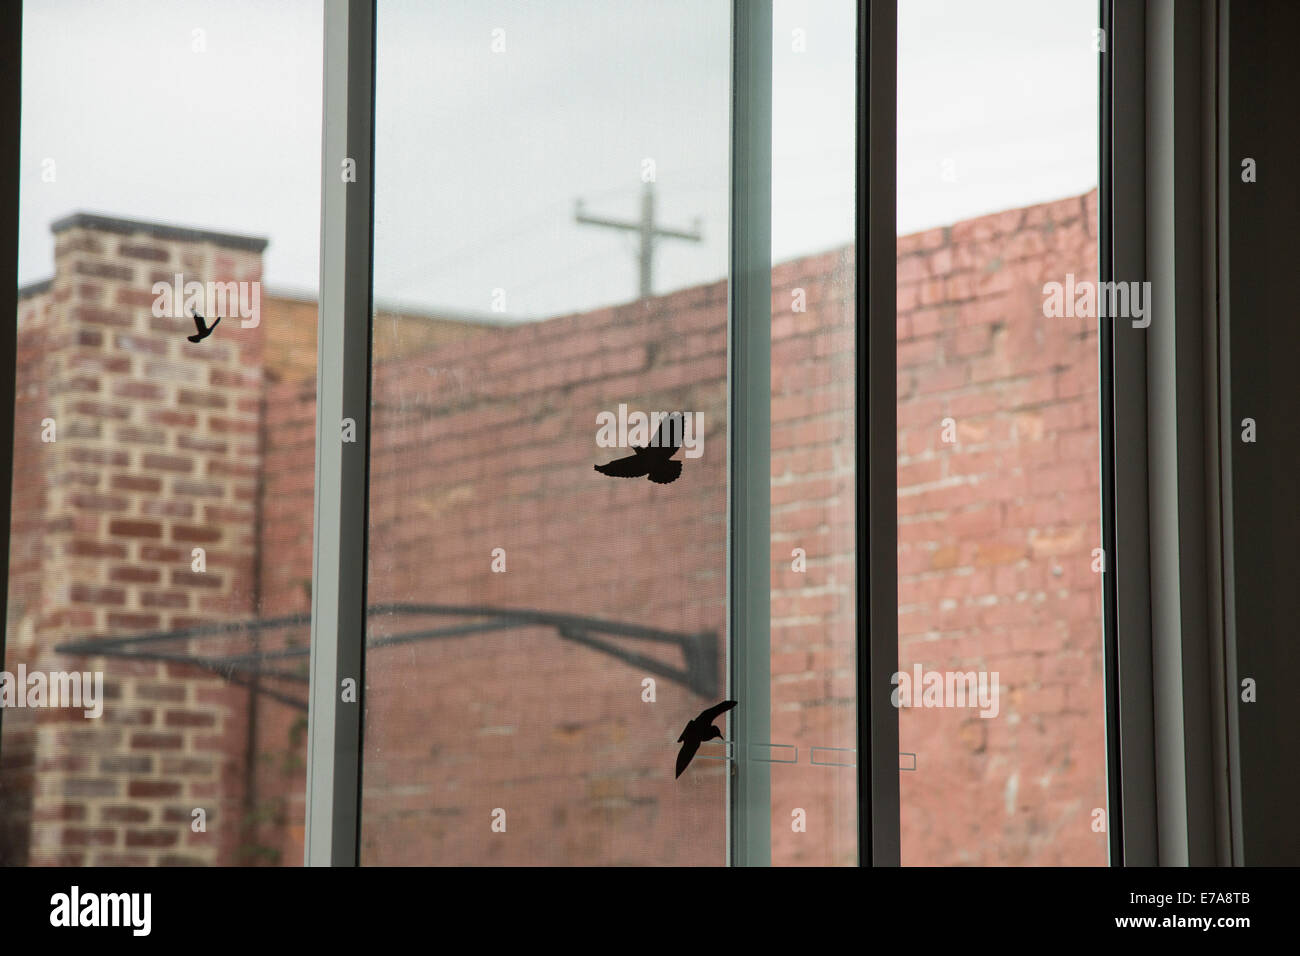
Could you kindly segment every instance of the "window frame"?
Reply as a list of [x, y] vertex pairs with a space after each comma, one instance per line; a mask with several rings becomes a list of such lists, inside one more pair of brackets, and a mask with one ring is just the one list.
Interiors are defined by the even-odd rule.
[[[375, 0], [326, 0], [324, 16], [321, 231], [316, 442], [305, 856], [305, 865], [359, 865], [367, 591], [374, 186]], [[342, 442], [342, 420], [355, 422], [355, 442]], [[355, 163], [355, 181], [345, 181], [341, 167], [349, 159]], [[350, 703], [342, 698], [343, 681], [355, 681]]]
[[771, 762], [755, 755], [771, 743], [770, 587], [771, 331], [772, 38], [772, 0], [733, 0], [731, 23], [731, 77], [728, 308], [728, 451], [726, 575], [728, 697], [744, 703], [729, 716], [733, 754], [727, 801], [727, 859], [734, 865], [771, 866]]
[[1110, 855], [1111, 866], [1241, 864], [1241, 832], [1234, 638], [1230, 619], [1233, 557], [1220, 536], [1231, 527], [1222, 492], [1230, 480], [1228, 392], [1222, 374], [1228, 346], [1221, 336], [1226, 309], [1227, 254], [1220, 231], [1226, 221], [1226, 170], [1220, 170], [1228, 125], [1226, 93], [1228, 0], [1101, 0], [1100, 16], [1107, 43], [1101, 59], [1101, 178], [1099, 186], [1099, 278], [1103, 281], [1151, 281], [1150, 327], [1134, 328], [1126, 320], [1100, 323], [1104, 623]]
[[[324, 102], [317, 443], [306, 857], [307, 865], [357, 865], [361, 820], [368, 494], [376, 0], [325, 0]], [[729, 395], [727, 574], [728, 669], [731, 694], [743, 694], [747, 706], [729, 716], [735, 754], [727, 808], [728, 862], [734, 865], [771, 865], [770, 764], [750, 752], [770, 743], [770, 471], [772, 0], [732, 0], [731, 198], [728, 313]], [[890, 678], [897, 668], [895, 321], [895, 121], [897, 0], [858, 0], [855, 317], [856, 539], [857, 779], [860, 865], [899, 865], [898, 717], [890, 702]], [[336, 418], [353, 417], [358, 428], [355, 444], [341, 446]], [[340, 680], [356, 674], [357, 704], [339, 702]], [[339, 164], [345, 155], [357, 160], [356, 183], [340, 183]]]
[[[0, 171], [7, 185], [0, 192], [0, 305], [8, 316], [17, 316], [21, 165], [22, 25], [23, 2], [0, 5], [0, 130], [10, 131], [2, 140], [8, 145], [0, 157]], [[0, 375], [0, 499], [0, 571], [5, 585], [0, 594], [0, 669], [4, 669], [8, 621], [8, 588], [12, 503], [17, 375]], [[0, 360], [16, 372], [17, 338], [17, 320], [0, 323]], [[0, 708], [0, 748], [3, 744], [4, 708]]]
[[901, 866], [899, 711], [892, 705], [893, 676], [898, 670], [897, 445], [897, 219], [896, 208], [897, 0], [858, 0], [858, 76], [855, 283], [855, 488], [855, 541], [857, 660], [857, 743], [859, 860], [864, 865]]
[[[375, 0], [324, 0], [324, 29], [320, 289], [305, 864], [346, 866], [359, 864], [365, 658], [374, 195]], [[889, 702], [889, 677], [897, 668], [895, 409], [894, 237], [896, 0], [858, 0], [856, 262], [856, 467], [857, 561], [858, 800], [859, 858], [863, 864], [897, 865], [899, 852], [897, 714]], [[731, 267], [728, 320], [731, 384], [728, 510], [728, 619], [732, 634], [746, 634], [746, 642], [729, 646], [731, 683], [747, 695], [743, 718], [731, 721], [739, 744], [728, 810], [729, 862], [739, 865], [770, 865], [770, 785], [767, 761], [749, 760], [749, 743], [766, 744], [770, 726], [770, 573], [766, 562], [771, 494], [768, 481], [743, 481], [770, 468], [770, 256], [772, 0], [733, 0]], [[22, 3], [2, 7], [0, 123], [13, 132], [4, 161], [12, 173], [0, 209], [0, 220], [8, 225], [0, 250], [5, 277], [2, 302], [16, 315], [19, 211]], [[0, 508], [0, 559], [7, 577], [16, 383], [12, 376], [0, 388], [0, 470], [8, 487]], [[0, 355], [16, 356], [16, 323], [5, 323], [0, 336]], [[343, 417], [356, 421], [356, 442], [344, 444], [339, 433]], [[345, 157], [356, 161], [356, 181], [343, 183], [339, 167]], [[356, 680], [355, 704], [341, 699], [341, 683]]]
[[[1231, 557], [1201, 525], [1224, 514], [1220, 486], [1188, 489], [1187, 477], [1206, 463], [1185, 445], [1161, 457], [1153, 447], [1181, 436], [1178, 390], [1212, 391], [1205, 364], [1221, 317], [1198, 277], [1169, 288], [1171, 306], [1153, 319], [1204, 337], [1204, 351], [1178, 350], [1176, 339], [1147, 336], [1123, 323], [1101, 327], [1101, 509], [1106, 568], [1103, 577], [1110, 863], [1118, 865], [1208, 861], [1241, 863], [1240, 780], [1230, 774], [1236, 757], [1235, 695], [1215, 663], [1233, 659], [1222, 611], [1231, 596]], [[373, 196], [375, 0], [325, 0], [321, 263], [306, 864], [355, 865], [358, 861], [363, 732]], [[855, 381], [859, 857], [866, 866], [899, 864], [898, 715], [888, 699], [897, 662], [895, 217], [897, 0], [858, 0]], [[1203, 246], [1221, 256], [1207, 283], [1227, 281], [1227, 256], [1217, 241], [1225, 198], [1214, 193], [1215, 146], [1226, 143], [1226, 102], [1214, 84], [1226, 70], [1226, 2], [1211, 0], [1187, 10], [1172, 0], [1098, 0], [1107, 45], [1098, 65], [1102, 96], [1098, 236], [1101, 280], [1160, 277], [1152, 265], [1162, 255], [1185, 266], [1165, 279], [1196, 274]], [[733, 366], [751, 406], [733, 404], [730, 474], [764, 450], [759, 365], [771, 311], [751, 312], [770, 291], [770, 250], [742, 230], [757, 226], [764, 209], [743, 204], [763, 195], [761, 164], [771, 157], [735, 145], [761, 135], [762, 64], [739, 56], [767, 45], [769, 106], [771, 0], [733, 0], [732, 277], [728, 320]], [[22, 3], [0, 7], [0, 124], [11, 131], [2, 161], [11, 172], [0, 208], [5, 305], [16, 315], [20, 164]], [[16, 382], [11, 375], [0, 387], [0, 472], [9, 486], [0, 509], [0, 557], [7, 575]], [[729, 626], [758, 622], [770, 584], [757, 561], [728, 564], [731, 588], [746, 584], [744, 604], [728, 602]], [[728, 559], [762, 534], [760, 524], [736, 517], [756, 514], [767, 495], [760, 482], [729, 491]], [[1198, 562], [1211, 569], [1204, 630], [1191, 644], [1168, 640], [1195, 595], [1187, 585]], [[1222, 459], [1225, 395], [1216, 393], [1217, 406], [1195, 425], [1220, 457], [1209, 466], [1230, 473]], [[757, 644], [731, 658], [733, 686], [753, 686], [762, 663]], [[1188, 721], [1207, 694], [1217, 705], [1210, 744]], [[1179, 510], [1155, 516], [1151, 496], [1158, 491], [1179, 495]], [[0, 355], [16, 357], [16, 323], [3, 324]], [[751, 805], [760, 785], [752, 767], [737, 778]], [[357, 680], [357, 704], [341, 702], [338, 683], [347, 676]], [[1180, 608], [1154, 600], [1153, 590], [1179, 585]], [[749, 707], [737, 738], [762, 742]], [[343, 184], [338, 170], [344, 156], [357, 160], [357, 181]], [[729, 834], [752, 833], [755, 817], [729, 817]], [[341, 417], [356, 420], [357, 442], [339, 442]], [[771, 862], [732, 845], [733, 864]], [[1189, 141], [1197, 147], [1197, 162], [1173, 162]], [[1167, 173], [1174, 177], [1158, 207], [1152, 192]], [[1194, 138], [1169, 118], [1199, 124]], [[1195, 222], [1196, 239], [1173, 229]], [[1171, 770], [1168, 759], [1182, 752], [1182, 767]]]

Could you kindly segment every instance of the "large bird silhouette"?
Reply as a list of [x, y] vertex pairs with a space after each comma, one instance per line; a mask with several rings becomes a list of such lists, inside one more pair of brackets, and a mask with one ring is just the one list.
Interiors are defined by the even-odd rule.
[[682, 745], [676, 760], [676, 778], [680, 777], [697, 752], [701, 743], [713, 739], [724, 738], [721, 730], [713, 725], [713, 721], [736, 706], [738, 702], [733, 700], [726, 700], [705, 710], [687, 724], [678, 740]]
[[681, 475], [683, 464], [671, 458], [682, 445], [684, 440], [684, 415], [680, 412], [672, 412], [664, 417], [650, 445], [646, 447], [634, 447], [634, 455], [617, 459], [604, 465], [594, 465], [595, 470], [610, 477], [629, 478], [646, 477], [653, 482], [663, 484], [671, 483]]
[[197, 328], [197, 334], [186, 336], [190, 342], [197, 343], [209, 336], [219, 323], [221, 319], [219, 315], [210, 326], [206, 324], [204, 317], [198, 315], [192, 312], [192, 317]]

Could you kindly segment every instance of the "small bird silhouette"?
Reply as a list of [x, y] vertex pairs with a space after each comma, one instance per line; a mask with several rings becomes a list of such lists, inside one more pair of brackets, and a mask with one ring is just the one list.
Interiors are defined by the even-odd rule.
[[611, 477], [627, 478], [648, 477], [650, 481], [662, 484], [671, 483], [679, 477], [682, 471], [682, 462], [671, 459], [684, 441], [684, 415], [680, 412], [672, 412], [664, 417], [650, 445], [646, 447], [634, 447], [634, 454], [603, 465], [594, 465], [595, 470]]
[[678, 740], [682, 745], [676, 760], [676, 778], [680, 777], [697, 752], [701, 743], [713, 739], [724, 738], [720, 729], [713, 725], [713, 721], [723, 714], [737, 706], [738, 701], [726, 700], [705, 710], [687, 724]]
[[219, 315], [210, 326], [206, 325], [205, 318], [192, 312], [192, 317], [198, 330], [197, 334], [186, 336], [190, 342], [197, 343], [209, 336], [219, 323], [221, 319]]

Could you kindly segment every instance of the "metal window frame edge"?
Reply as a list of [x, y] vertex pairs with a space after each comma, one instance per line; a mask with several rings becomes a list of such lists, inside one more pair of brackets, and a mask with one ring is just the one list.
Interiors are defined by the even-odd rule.
[[1222, 615], [1227, 592], [1218, 524], [1222, 510], [1219, 470], [1218, 281], [1224, 281], [1217, 229], [1222, 227], [1216, 151], [1222, 135], [1218, 77], [1222, 64], [1218, 0], [1102, 0], [1101, 13], [1108, 43], [1102, 64], [1102, 167], [1099, 203], [1099, 280], [1152, 283], [1147, 328], [1134, 328], [1128, 319], [1100, 319], [1103, 546], [1107, 557], [1103, 579], [1110, 854], [1112, 866], [1199, 865], [1230, 862], [1235, 841], [1228, 770], [1234, 749], [1223, 698], [1229, 661]]
[[892, 678], [898, 667], [897, 500], [897, 263], [896, 169], [897, 161], [897, 0], [858, 0], [855, 251], [855, 466], [857, 738], [857, 801], [859, 865], [901, 866], [901, 841], [898, 710], [891, 704]]
[[1237, 655], [1235, 537], [1232, 508], [1233, 488], [1231, 437], [1234, 433], [1231, 396], [1230, 303], [1230, 185], [1233, 175], [1229, 157], [1230, 27], [1231, 0], [1215, 3], [1217, 18], [1214, 49], [1216, 109], [1220, 120], [1212, 158], [1211, 175], [1217, 169], [1216, 233], [1218, 237], [1217, 257], [1207, 277], [1214, 285], [1219, 310], [1215, 344], [1218, 360], [1212, 367], [1219, 405], [1217, 454], [1220, 461], [1215, 489], [1220, 505], [1217, 545], [1220, 598], [1217, 607], [1220, 616], [1216, 621], [1223, 647], [1220, 676], [1227, 696], [1218, 743], [1226, 752], [1227, 771], [1226, 792], [1220, 791], [1220, 798], [1227, 800], [1226, 847], [1220, 846], [1226, 864], [1245, 866], [1241, 749], [1233, 744], [1240, 734], [1240, 701], [1237, 695], [1240, 677]]
[[[359, 863], [366, 613], [374, 194], [374, 87], [376, 0], [325, 0], [321, 197], [321, 236], [311, 638], [306, 803], [305, 865], [350, 867]], [[353, 419], [355, 441], [343, 441], [343, 419]], [[355, 163], [355, 181], [345, 181], [342, 165], [347, 158]], [[352, 700], [342, 700], [342, 681], [355, 681]]]
[[[6, 641], [9, 623], [8, 586], [16, 423], [18, 278], [21, 177], [21, 135], [23, 2], [15, 2], [0, 7], [0, 128], [11, 132], [1, 140], [6, 144], [0, 162], [0, 179], [5, 185], [0, 197], [0, 309], [15, 320], [0, 323], [0, 362], [9, 374], [0, 376], [0, 490], [0, 570], [4, 584], [0, 594], [0, 671], [6, 668]], [[0, 757], [2, 752], [4, 709], [0, 707]]]
[[729, 777], [727, 808], [727, 860], [733, 866], [771, 866], [771, 764], [751, 757], [751, 746], [771, 743], [770, 593], [771, 589], [771, 241], [773, 0], [733, 0], [731, 21], [730, 210], [728, 297], [728, 496], [726, 558], [729, 697], [740, 703], [728, 716], [735, 753]]
[[[1103, 614], [1109, 854], [1110, 865], [1152, 865], [1156, 862], [1154, 716], [1150, 691], [1152, 679], [1146, 455], [1119, 455], [1119, 448], [1147, 448], [1146, 341], [1142, 331], [1129, 326], [1099, 321], [1101, 481], [1103, 569]], [[1141, 281], [1146, 278], [1145, 215], [1145, 0], [1102, 0], [1102, 22], [1106, 44], [1101, 60], [1100, 163], [1098, 214], [1099, 281]], [[1121, 210], [1126, 224], [1137, 218], [1139, 228], [1118, 232], [1114, 226]]]

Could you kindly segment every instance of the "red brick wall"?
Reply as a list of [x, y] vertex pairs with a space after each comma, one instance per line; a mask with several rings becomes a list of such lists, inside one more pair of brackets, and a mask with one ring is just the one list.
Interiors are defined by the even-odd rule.
[[[314, 471], [316, 433], [315, 410], [315, 372], [309, 378], [268, 384], [265, 395], [264, 464], [261, 476], [262, 500], [258, 547], [261, 556], [259, 585], [262, 617], [309, 616], [311, 609]], [[285, 865], [300, 865], [304, 857], [305, 818], [306, 712], [261, 697], [250, 705], [256, 709], [256, 751], [260, 756], [255, 789], [261, 822], [250, 841], [263, 849], [263, 861], [277, 860]], [[310, 627], [293, 627], [268, 636], [306, 649], [310, 645]], [[270, 313], [268, 335], [274, 338], [282, 334]], [[305, 687], [298, 687], [296, 695], [305, 700]], [[305, 657], [294, 663], [305, 664]]]
[[[905, 863], [1104, 863], [1104, 835], [1091, 831], [1091, 809], [1104, 806], [1099, 581], [1090, 569], [1097, 533], [1096, 321], [1042, 317], [1042, 283], [1095, 275], [1095, 193], [898, 239], [900, 667], [999, 671], [1002, 712], [990, 721], [961, 710], [903, 710], [900, 749], [917, 754], [917, 771], [901, 775]], [[724, 632], [726, 286], [717, 283], [634, 304], [505, 329], [491, 328], [420, 350], [381, 340], [374, 378], [369, 599], [554, 610], [685, 632]], [[20, 417], [58, 404], [60, 460], [19, 437], [21, 514], [48, 514], [39, 547], [16, 523], [9, 642], [39, 604], [31, 655], [70, 635], [122, 633], [121, 613], [157, 615], [149, 628], [218, 617], [273, 616], [309, 611], [315, 428], [314, 380], [259, 381], [255, 335], [223, 357], [249, 376], [219, 372], [133, 296], [153, 267], [126, 261], [111, 235], [95, 250], [74, 232], [61, 238], [60, 276], [77, 276], [83, 257], [133, 270], [63, 279], [24, 307], [54, 316], [23, 323], [24, 349], [49, 336], [54, 365], [20, 383]], [[655, 704], [641, 702], [643, 669], [532, 627], [377, 649], [368, 656], [363, 857], [366, 862], [721, 863], [725, 765], [699, 762], [677, 782], [670, 768], [682, 723], [710, 701], [660, 677]], [[798, 764], [772, 766], [774, 860], [789, 863], [847, 863], [856, 859], [853, 770], [811, 765], [808, 748], [854, 746], [852, 255], [839, 251], [776, 266], [773, 277], [772, 743], [799, 747]], [[33, 862], [158, 862], [181, 854], [198, 862], [299, 861], [302, 854], [304, 715], [279, 703], [164, 665], [109, 665], [116, 695], [97, 740], [76, 742], [57, 726], [15, 737], [13, 715], [5, 715], [5, 761], [34, 763], [42, 780]], [[632, 409], [703, 411], [706, 449], [670, 487], [597, 475], [596, 413]], [[188, 526], [214, 536], [207, 558], [219, 590], [175, 580], [186, 607], [145, 610], [142, 596], [166, 585]], [[115, 333], [158, 343], [205, 388], [161, 378], [162, 395], [120, 395], [123, 383], [153, 384], [151, 351], [124, 349]], [[395, 616], [371, 622], [375, 636], [464, 621]], [[175, 814], [204, 800], [217, 811], [200, 839]], [[48, 603], [58, 581], [100, 588], [98, 600]], [[158, 541], [112, 533], [114, 519], [156, 524]], [[149, 467], [145, 455], [161, 453], [192, 463], [186, 475]], [[159, 479], [158, 491], [113, 487], [120, 474]], [[206, 727], [167, 728], [171, 710], [213, 721]], [[77, 500], [56, 488], [72, 475], [94, 487]], [[162, 242], [167, 271], [194, 252]], [[624, 640], [628, 649], [680, 663], [670, 651]], [[507, 834], [491, 833], [491, 810], [507, 810]], [[489, 571], [496, 547], [507, 550], [507, 573]], [[807, 833], [791, 831], [792, 809], [806, 811]], [[940, 440], [944, 418], [955, 420], [957, 444]], [[791, 569], [792, 548], [807, 552], [807, 572]], [[124, 566], [159, 580], [114, 580]], [[150, 758], [141, 771], [103, 756]], [[68, 554], [76, 540], [95, 543], [98, 554]], [[190, 475], [210, 486], [186, 490], [175, 481]], [[191, 434], [215, 444], [180, 449]]]
[[[1000, 671], [1001, 716], [988, 721], [957, 710], [903, 711], [901, 749], [918, 754], [918, 771], [902, 776], [904, 859], [910, 863], [1104, 863], [1104, 837], [1091, 831], [1091, 808], [1104, 805], [1098, 582], [1090, 567], [1097, 531], [1096, 325], [1043, 319], [1042, 282], [1095, 274], [1094, 194], [899, 239], [900, 667]], [[414, 600], [542, 608], [652, 621], [672, 629], [722, 628], [725, 286], [717, 284], [634, 305], [479, 336], [376, 368], [372, 472], [371, 601]], [[699, 797], [672, 783], [666, 761], [682, 719], [704, 703], [681, 692], [639, 705], [635, 669], [539, 633], [506, 633], [371, 655], [368, 717], [366, 852], [373, 861], [718, 861], [717, 839], [688, 840], [693, 827], [720, 838], [717, 789]], [[835, 253], [778, 266], [773, 282], [773, 742], [800, 746], [799, 764], [773, 767], [774, 858], [785, 863], [849, 862], [854, 854], [852, 771], [809, 765], [810, 746], [853, 746], [853, 587], [851, 259]], [[675, 508], [648, 512], [646, 487], [592, 479], [594, 414], [621, 401], [645, 409], [681, 406], [706, 411], [706, 453], [670, 488]], [[525, 835], [501, 841], [488, 831], [488, 812], [501, 805], [523, 808]], [[312, 400], [309, 390], [272, 392], [270, 425], [295, 406]], [[297, 460], [274, 460], [293, 475], [308, 475], [311, 446], [297, 439]], [[645, 546], [626, 530], [629, 519], [661, 529]], [[509, 572], [489, 573], [490, 550], [507, 548]], [[808, 834], [791, 832], [793, 807], [808, 811]], [[810, 555], [806, 575], [790, 570], [794, 546]], [[939, 441], [944, 417], [958, 426], [955, 447]], [[805, 289], [808, 312], [791, 312], [793, 289]], [[683, 594], [682, 581], [708, 582]]]
[[[373, 437], [370, 602], [414, 601], [524, 608], [596, 616], [684, 632], [721, 629], [725, 334], [715, 327], [723, 290], [711, 287], [630, 306], [479, 335], [375, 368]], [[702, 764], [674, 788], [670, 766], [681, 724], [708, 702], [660, 678], [655, 704], [641, 702], [642, 670], [560, 639], [546, 628], [521, 629], [375, 651], [367, 662], [364, 858], [367, 862], [721, 862], [722, 764]], [[705, 452], [671, 488], [613, 481], [594, 473], [596, 414], [623, 401], [648, 410], [684, 407], [705, 412]], [[415, 618], [376, 621], [378, 634], [457, 622]], [[507, 810], [507, 835], [491, 834], [491, 811]], [[506, 549], [507, 573], [490, 573], [491, 551]], [[307, 468], [312, 448], [304, 444], [291, 473]], [[289, 396], [272, 392], [271, 407], [290, 408]], [[635, 540], [655, 512], [654, 534]]]
[[[908, 671], [918, 662], [927, 670], [988, 670], [1000, 673], [1001, 709], [997, 719], [982, 719], [971, 711], [911, 708], [900, 711], [901, 750], [917, 753], [917, 772], [900, 775], [904, 863], [1035, 864], [1105, 864], [1106, 835], [1092, 830], [1092, 809], [1106, 807], [1100, 585], [1091, 550], [1100, 546], [1097, 320], [1044, 318], [1042, 286], [1068, 273], [1096, 281], [1096, 191], [1077, 198], [1010, 211], [898, 239], [900, 667]], [[941, 421], [950, 417], [956, 425], [956, 445], [942, 442]]]
[[[479, 335], [375, 368], [369, 601], [416, 601], [535, 609], [595, 616], [681, 632], [722, 631], [725, 521], [725, 286], [721, 283], [641, 303]], [[655, 704], [640, 700], [643, 670], [560, 640], [546, 629], [524, 629], [373, 652], [368, 661], [365, 852], [371, 862], [609, 862], [719, 863], [724, 855], [720, 765], [698, 763], [680, 783], [671, 779], [675, 740], [684, 721], [712, 702], [659, 678]], [[774, 742], [801, 746], [803, 765], [773, 770], [779, 856], [803, 862], [848, 862], [854, 853], [851, 770], [807, 766], [809, 745], [852, 747], [852, 446], [851, 259], [836, 256], [779, 267], [774, 280], [774, 562]], [[705, 455], [686, 462], [683, 477], [667, 488], [603, 478], [590, 467], [609, 456], [594, 445], [596, 414], [624, 402], [644, 410], [684, 408], [705, 413]], [[264, 534], [299, 548], [299, 568], [310, 569], [310, 516], [293, 504], [293, 493], [310, 491], [312, 390], [287, 383], [268, 392], [270, 442]], [[305, 595], [284, 563], [276, 562], [263, 588], [268, 610], [305, 609]], [[810, 815], [807, 837], [789, 832], [790, 811], [798, 805]], [[490, 812], [507, 809], [509, 840], [490, 833]], [[793, 546], [810, 552], [808, 574], [789, 571]], [[381, 634], [430, 626], [431, 622], [381, 621]], [[507, 573], [488, 570], [494, 547], [507, 550]], [[803, 288], [809, 311], [791, 312], [795, 284]], [[278, 725], [268, 731], [267, 747], [284, 737]]]
[[[15, 430], [14, 464], [9, 568], [9, 593], [6, 626], [5, 669], [15, 673], [20, 664], [32, 668], [37, 651], [37, 629], [42, 616], [43, 534], [49, 487], [53, 477], [48, 467], [39, 422], [48, 415], [50, 370], [53, 359], [50, 328], [55, 306], [49, 290], [20, 300], [17, 352], [25, 360], [17, 362], [15, 388], [15, 421], [26, 425]], [[31, 806], [34, 780], [35, 711], [14, 709], [3, 712], [3, 742], [0, 748], [0, 865], [18, 865], [27, 861], [31, 822]]]
[[[10, 634], [19, 633], [16, 658], [39, 670], [104, 671], [104, 716], [87, 720], [79, 710], [54, 709], [6, 714], [6, 762], [9, 758], [10, 720], [32, 722], [32, 754], [37, 780], [30, 792], [32, 823], [28, 856], [30, 863], [113, 864], [215, 862], [235, 846], [232, 806], [221, 803], [230, 788], [244, 710], [225, 681], [189, 667], [108, 657], [68, 657], [52, 650], [62, 642], [178, 628], [250, 613], [256, 600], [254, 537], [260, 467], [260, 335], [228, 317], [218, 335], [195, 346], [184, 339], [195, 328], [189, 318], [154, 317], [152, 284], [182, 272], [189, 281], [260, 281], [260, 253], [197, 240], [159, 239], [143, 228], [130, 230], [77, 220], [58, 229], [55, 278], [40, 313], [20, 311], [22, 343], [40, 351], [18, 356], [27, 392], [17, 411], [14, 555], [19, 557], [19, 575], [11, 583]], [[191, 571], [191, 548], [206, 548], [206, 573]], [[208, 812], [208, 832], [190, 831], [192, 809]], [[44, 417], [56, 421], [56, 441], [39, 442]], [[29, 627], [36, 636], [24, 652], [23, 631]]]

